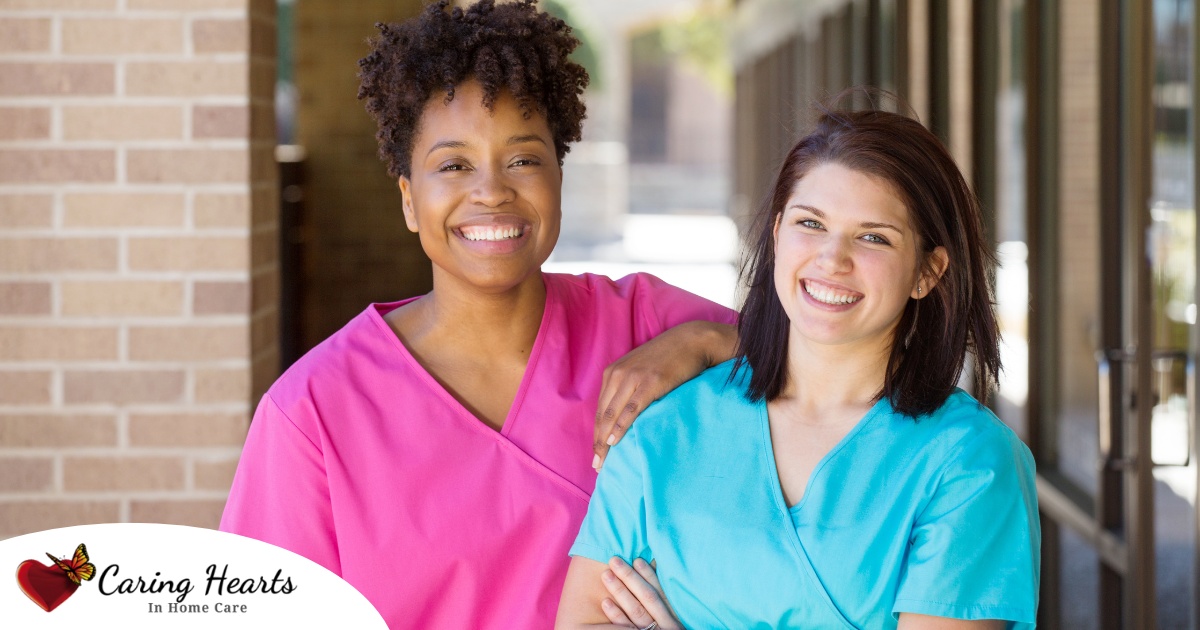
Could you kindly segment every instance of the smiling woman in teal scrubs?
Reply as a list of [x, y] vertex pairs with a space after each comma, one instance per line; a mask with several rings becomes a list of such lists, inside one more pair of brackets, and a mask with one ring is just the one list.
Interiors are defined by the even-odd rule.
[[788, 153], [747, 265], [749, 291], [739, 324], [739, 356], [706, 372], [647, 409], [606, 462], [575, 545], [556, 625], [561, 628], [608, 624], [648, 628], [883, 628], [919, 629], [1033, 627], [1037, 605], [1040, 539], [1032, 457], [1022, 442], [986, 408], [956, 386], [969, 350], [974, 356], [975, 391], [986, 392], [999, 370], [998, 336], [988, 281], [993, 258], [985, 245], [977, 203], [947, 151], [933, 135], [911, 119], [885, 112], [831, 111]]

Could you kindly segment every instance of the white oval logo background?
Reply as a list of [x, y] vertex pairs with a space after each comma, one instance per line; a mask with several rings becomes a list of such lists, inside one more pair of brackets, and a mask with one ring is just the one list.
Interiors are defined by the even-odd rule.
[[[94, 627], [147, 628], [200, 628], [333, 627], [386, 630], [387, 624], [364, 596], [337, 575], [299, 555], [257, 540], [213, 530], [175, 525], [124, 523], [75, 526], [38, 532], [0, 541], [0, 626], [22, 628]], [[80, 543], [85, 544], [90, 562], [96, 566], [95, 577], [85, 582], [49, 613], [27, 596], [18, 581], [18, 567], [28, 560], [53, 566], [46, 553], [69, 561]], [[23, 573], [27, 585], [30, 571], [44, 571], [27, 565]], [[119, 593], [128, 589], [159, 592]]]

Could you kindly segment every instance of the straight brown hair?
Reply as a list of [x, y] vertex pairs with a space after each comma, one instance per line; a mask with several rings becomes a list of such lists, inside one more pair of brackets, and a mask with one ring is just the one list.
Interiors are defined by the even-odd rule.
[[797, 182], [818, 165], [834, 163], [891, 184], [908, 209], [910, 221], [919, 238], [920, 251], [927, 255], [940, 245], [949, 253], [949, 266], [935, 287], [921, 300], [910, 299], [897, 326], [881, 392], [895, 410], [912, 418], [936, 411], [956, 388], [969, 351], [976, 358], [973, 377], [976, 396], [983, 401], [1000, 373], [999, 332], [989, 279], [995, 266], [995, 256], [984, 240], [980, 205], [948, 151], [932, 133], [912, 118], [885, 111], [849, 111], [822, 109], [812, 132], [791, 148], [755, 225], [756, 238], [746, 255], [741, 274], [749, 290], [739, 318], [735, 374], [743, 365], [751, 368], [748, 397], [756, 401], [777, 399], [786, 384], [789, 320], [778, 298], [774, 281], [774, 226]]

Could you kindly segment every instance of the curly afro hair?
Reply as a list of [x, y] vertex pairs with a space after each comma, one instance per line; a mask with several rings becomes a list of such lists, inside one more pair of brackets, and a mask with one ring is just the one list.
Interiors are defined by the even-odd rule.
[[491, 111], [498, 93], [507, 88], [528, 118], [535, 110], [547, 119], [560, 165], [571, 143], [580, 139], [585, 110], [581, 96], [589, 81], [585, 68], [567, 59], [579, 43], [565, 22], [537, 9], [535, 0], [525, 0], [497, 5], [494, 0], [481, 0], [465, 10], [459, 7], [447, 12], [449, 0], [442, 0], [426, 7], [420, 16], [400, 23], [376, 24], [380, 34], [370, 39], [371, 53], [359, 62], [361, 83], [357, 98], [366, 100], [366, 110], [377, 120], [379, 152], [393, 178], [410, 176], [413, 145], [425, 105], [436, 93], [444, 93], [447, 104], [454, 98], [456, 86], [473, 77], [483, 88], [483, 105]]

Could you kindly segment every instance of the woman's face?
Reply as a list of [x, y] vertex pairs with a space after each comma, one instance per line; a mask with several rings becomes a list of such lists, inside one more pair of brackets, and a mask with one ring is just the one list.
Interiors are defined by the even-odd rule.
[[455, 280], [492, 294], [507, 291], [535, 277], [552, 250], [560, 233], [562, 173], [546, 118], [535, 111], [526, 119], [512, 95], [503, 90], [497, 95], [492, 112], [482, 105], [482, 87], [473, 79], [458, 85], [449, 104], [440, 93], [432, 97], [425, 108], [413, 147], [411, 177], [399, 178], [407, 227], [418, 234], [423, 248], [434, 264], [434, 280]]
[[935, 273], [922, 275], [918, 234], [913, 230], [905, 204], [886, 182], [835, 163], [818, 165], [796, 183], [775, 228], [775, 284], [783, 307], [790, 319], [792, 340], [885, 353], [890, 350], [893, 334], [909, 298], [925, 297], [947, 266], [946, 249], [938, 247], [929, 260]]

